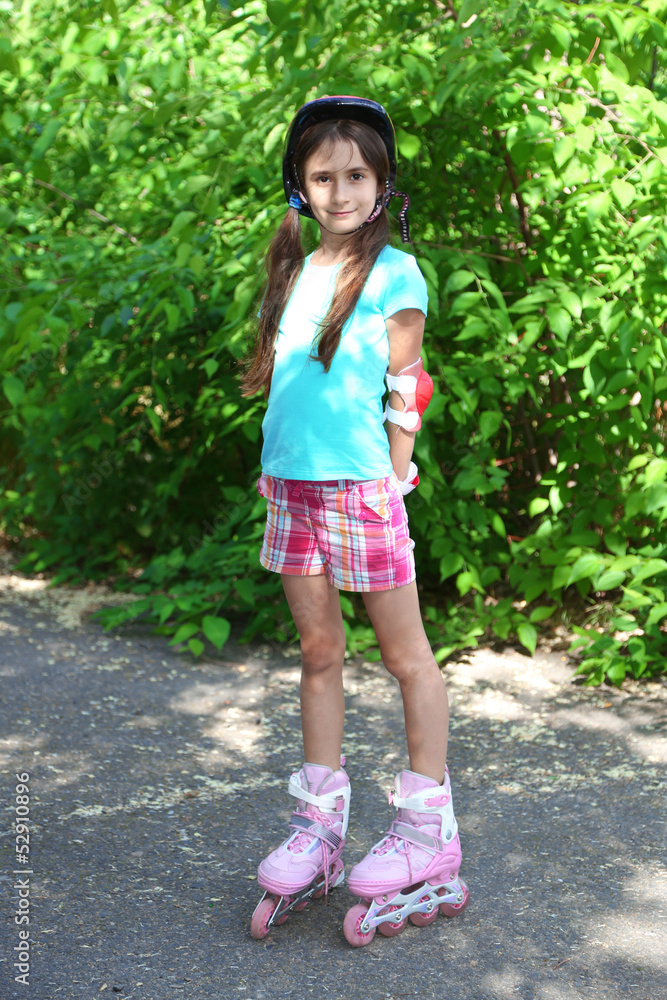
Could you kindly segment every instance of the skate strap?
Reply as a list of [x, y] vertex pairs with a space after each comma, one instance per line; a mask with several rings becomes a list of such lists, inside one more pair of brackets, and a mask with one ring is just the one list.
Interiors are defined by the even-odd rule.
[[[428, 796], [428, 790], [426, 794], [422, 793], [418, 796], [409, 797], [405, 798], [400, 796], [394, 791], [390, 791], [388, 794], [389, 803], [394, 805], [397, 808], [403, 808], [420, 812], [433, 813], [439, 812], [450, 800], [450, 795], [446, 793], [442, 792], [438, 795]], [[440, 788], [433, 788], [433, 792], [440, 791]]]
[[288, 793], [298, 799], [316, 806], [323, 811], [327, 811], [342, 812], [349, 801], [350, 795], [350, 790], [349, 785], [333, 792], [318, 796], [311, 793], [300, 784], [298, 774], [292, 774], [288, 787]]
[[335, 850], [339, 848], [342, 842], [342, 838], [325, 826], [308, 817], [298, 813], [293, 813], [289, 825], [293, 829], [297, 829], [312, 835], [324, 841]]
[[440, 852], [444, 850], [445, 845], [442, 839], [425, 833], [409, 824], [396, 820], [390, 824], [389, 834], [399, 839]]

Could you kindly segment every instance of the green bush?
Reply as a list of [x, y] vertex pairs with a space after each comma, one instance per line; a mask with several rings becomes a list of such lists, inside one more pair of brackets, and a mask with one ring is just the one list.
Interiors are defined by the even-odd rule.
[[[205, 637], [221, 648], [232, 616], [241, 616], [249, 634], [291, 635], [278, 579], [257, 566], [264, 505], [255, 490], [264, 402], [238, 396], [238, 363], [251, 337], [266, 244], [285, 208], [279, 170], [282, 139], [292, 113], [303, 101], [325, 93], [370, 93], [383, 101], [398, 128], [400, 185], [410, 191], [414, 249], [429, 285], [430, 303], [424, 354], [438, 387], [415, 448], [423, 484], [408, 499], [428, 631], [441, 656], [491, 635], [535, 651], [540, 621], [555, 620], [575, 597], [582, 609], [576, 644], [582, 677], [593, 683], [662, 673], [667, 653], [667, 459], [665, 455], [667, 203], [666, 2], [569, 4], [555, 0], [450, 3], [257, 0], [234, 10], [228, 3], [34, 3], [5, 9], [0, 53], [3, 274], [0, 333], [4, 485], [0, 515], [28, 570], [53, 570], [58, 580], [108, 576], [139, 595], [135, 606], [105, 611], [107, 626], [140, 614], [198, 655]], [[350, 648], [362, 650], [374, 641], [356, 599], [343, 598]]]

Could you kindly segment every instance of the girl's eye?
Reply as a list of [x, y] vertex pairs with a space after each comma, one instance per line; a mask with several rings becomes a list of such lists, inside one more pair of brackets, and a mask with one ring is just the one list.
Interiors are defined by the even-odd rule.
[[353, 179], [363, 179], [364, 177], [365, 176], [361, 173], [354, 173], [352, 176]]

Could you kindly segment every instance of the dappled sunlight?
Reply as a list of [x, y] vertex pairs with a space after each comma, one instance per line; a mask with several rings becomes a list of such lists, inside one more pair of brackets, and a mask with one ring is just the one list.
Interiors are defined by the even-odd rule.
[[[555, 747], [562, 744], [568, 730], [575, 729], [623, 740], [631, 757], [640, 764], [667, 764], [667, 735], [656, 719], [656, 708], [667, 719], [667, 687], [657, 681], [643, 687], [627, 685], [623, 691], [607, 688], [582, 688], [572, 684], [572, 669], [563, 657], [537, 655], [531, 658], [510, 650], [500, 654], [488, 649], [478, 649], [461, 655], [461, 660], [448, 663], [444, 671], [452, 705], [451, 726], [453, 732], [463, 731], [468, 719], [488, 719], [493, 725], [498, 738], [525, 741], [536, 740]], [[628, 767], [626, 777], [633, 777], [633, 770]], [[572, 762], [573, 773], [577, 771], [576, 762]]]
[[627, 878], [614, 879], [610, 873], [610, 890], [619, 895], [623, 905], [621, 910], [606, 914], [602, 923], [590, 922], [587, 931], [588, 946], [591, 950], [591, 961], [603, 962], [615, 958], [642, 966], [651, 966], [667, 975], [667, 950], [665, 946], [667, 931], [667, 914], [664, 909], [665, 900], [667, 896], [667, 867], [657, 861], [643, 865]]
[[[46, 736], [30, 736], [20, 732], [16, 732], [0, 739], [0, 769], [7, 772], [11, 771], [15, 764], [16, 760], [25, 760], [40, 750], [46, 743]], [[23, 769], [23, 763], [20, 768]]]
[[[204, 717], [226, 712], [230, 709], [230, 704], [228, 687], [223, 683], [216, 684], [200, 682], [181, 692], [176, 698], [172, 698], [169, 704], [171, 710]], [[258, 700], [256, 695], [257, 689], [255, 681], [249, 679], [247, 684], [239, 684], [236, 690], [236, 695], [239, 699], [246, 700], [248, 704], [255, 704]]]
[[165, 716], [158, 716], [147, 714], [142, 714], [133, 718], [126, 720], [123, 724], [125, 728], [136, 729], [145, 729], [153, 731], [161, 729], [165, 724], [166, 720]]
[[[131, 603], [137, 599], [136, 595], [114, 590], [107, 586], [90, 580], [85, 587], [65, 586], [50, 586], [51, 580], [47, 575], [29, 577], [13, 572], [9, 554], [3, 551], [0, 555], [0, 596], [8, 600], [21, 600], [52, 614], [60, 626], [70, 629], [79, 628], [92, 612], [103, 606]], [[42, 622], [38, 627], [44, 627]]]
[[537, 985], [534, 996], [536, 1000], [581, 1000], [581, 991], [579, 986], [565, 982], [561, 983], [542, 983]]
[[[230, 698], [229, 684], [222, 683], [198, 682], [183, 690], [169, 701], [169, 708], [173, 712], [196, 716], [201, 720], [201, 735], [221, 745], [221, 749], [247, 753], [265, 739], [266, 734], [261, 725], [262, 687], [258, 688], [256, 676], [250, 675], [244, 680], [247, 670], [245, 664], [235, 665], [236, 681], [233, 698]], [[212, 766], [219, 766], [221, 761], [219, 748], [215, 747], [209, 750], [207, 761]]]
[[520, 987], [523, 981], [522, 973], [515, 967], [510, 966], [505, 968], [500, 972], [488, 974], [483, 977], [483, 985], [490, 990], [492, 995], [499, 998], [516, 998], [516, 992]]
[[479, 693], [471, 692], [466, 700], [466, 714], [501, 721], [526, 719], [528, 714], [526, 709], [518, 699], [500, 691], [491, 689]]
[[[648, 763], [667, 763], [667, 736], [656, 725], [655, 716], [645, 712], [621, 714], [617, 711], [609, 711], [614, 705], [608, 701], [604, 707], [588, 706], [584, 707], [572, 706], [555, 710], [552, 717], [553, 729], [562, 730], [572, 727], [616, 737], [625, 740], [629, 752], [632, 756], [641, 758]], [[652, 728], [653, 732], [642, 732], [641, 727]]]

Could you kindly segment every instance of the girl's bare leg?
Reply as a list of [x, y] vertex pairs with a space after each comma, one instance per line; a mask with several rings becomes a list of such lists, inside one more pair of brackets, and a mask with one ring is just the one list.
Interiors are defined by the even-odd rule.
[[449, 710], [446, 688], [423, 627], [416, 582], [408, 585], [391, 590], [364, 593], [364, 601], [378, 640], [383, 661], [388, 671], [398, 680], [403, 700], [410, 769], [443, 783], [447, 750]]
[[305, 577], [281, 574], [282, 583], [300, 639], [302, 658], [302, 669], [300, 689], [304, 760], [310, 763], [325, 765], [336, 771], [340, 766], [344, 719], [343, 667], [346, 644], [338, 589], [331, 585], [325, 575]]

